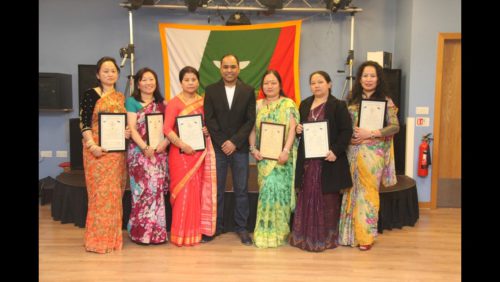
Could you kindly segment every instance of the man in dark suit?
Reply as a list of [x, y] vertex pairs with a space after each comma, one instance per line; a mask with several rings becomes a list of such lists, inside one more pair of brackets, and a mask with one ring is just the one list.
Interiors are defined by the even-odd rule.
[[[246, 245], [253, 245], [247, 230], [247, 221], [249, 213], [248, 188], [249, 162], [249, 146], [248, 139], [250, 132], [254, 125], [256, 116], [256, 102], [254, 88], [241, 82], [238, 77], [240, 71], [238, 58], [232, 54], [228, 54], [222, 57], [220, 66], [221, 80], [206, 87], [204, 102], [205, 122], [213, 142], [216, 156], [217, 184], [217, 227], [215, 237], [223, 232], [223, 218], [224, 196], [228, 166], [231, 166], [235, 203], [234, 219], [236, 223], [236, 231], [240, 238], [242, 243]], [[212, 241], [213, 237], [203, 236], [202, 242]]]

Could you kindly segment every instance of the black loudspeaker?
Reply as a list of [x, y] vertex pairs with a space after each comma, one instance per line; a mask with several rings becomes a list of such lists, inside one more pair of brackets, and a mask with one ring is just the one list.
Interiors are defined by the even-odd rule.
[[403, 105], [401, 97], [401, 69], [383, 69], [385, 80], [386, 81], [390, 96], [393, 101], [398, 108], [398, 114], [400, 121], [404, 117], [402, 114], [402, 105]]
[[39, 73], [39, 110], [71, 111], [73, 106], [72, 103], [72, 77], [70, 74], [56, 73]]
[[80, 123], [80, 118], [73, 118], [69, 120], [70, 145], [70, 158], [71, 170], [83, 170], [83, 155], [82, 136], [79, 123]]
[[78, 79], [79, 97], [79, 101], [80, 103], [84, 92], [90, 88], [98, 87], [98, 83], [96, 75], [96, 70], [97, 66], [95, 65], [87, 65], [79, 64], [78, 67]]
[[406, 124], [402, 123], [400, 123], [400, 130], [394, 137], [394, 146], [395, 164], [396, 174], [399, 175], [405, 175], [405, 162], [406, 140]]
[[406, 126], [404, 118], [404, 105], [401, 93], [401, 84], [402, 74], [401, 69], [383, 69], [385, 79], [389, 92], [390, 97], [398, 108], [398, 117], [400, 125], [400, 131], [394, 137], [394, 147], [395, 161], [396, 173], [399, 175], [404, 175], [405, 171], [405, 161], [406, 139]]

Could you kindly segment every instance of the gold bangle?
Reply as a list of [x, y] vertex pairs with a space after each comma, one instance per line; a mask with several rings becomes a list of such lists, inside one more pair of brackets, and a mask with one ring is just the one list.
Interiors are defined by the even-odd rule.
[[172, 144], [176, 145], [176, 144], [179, 139], [178, 137], [174, 136], [171, 141]]

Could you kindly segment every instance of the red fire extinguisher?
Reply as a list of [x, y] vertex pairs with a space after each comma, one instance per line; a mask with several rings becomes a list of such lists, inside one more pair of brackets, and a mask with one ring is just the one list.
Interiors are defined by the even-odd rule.
[[419, 147], [418, 164], [418, 176], [422, 177], [426, 177], [428, 174], [428, 168], [431, 163], [430, 144], [430, 143], [432, 139], [431, 137], [430, 139], [431, 133], [428, 134], [423, 136]]

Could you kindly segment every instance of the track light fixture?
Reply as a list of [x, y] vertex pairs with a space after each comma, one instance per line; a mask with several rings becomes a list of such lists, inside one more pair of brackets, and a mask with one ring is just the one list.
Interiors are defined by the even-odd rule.
[[344, 8], [350, 4], [352, 0], [325, 0], [326, 2], [326, 8], [332, 11], [333, 12], [335, 12], [339, 10], [346, 9]]
[[282, 9], [283, 7], [283, 0], [255, 0], [258, 2], [266, 7], [267, 7], [271, 10], [278, 9]]
[[243, 25], [251, 25], [251, 23], [248, 17], [242, 12], [237, 12], [233, 14], [232, 14], [226, 22], [226, 26]]
[[129, 0], [125, 2], [122, 3], [128, 5], [125, 7], [131, 10], [136, 10], [143, 6], [144, 5], [154, 5], [160, 1], [157, 0]]
[[206, 7], [208, 2], [208, 0], [184, 0], [185, 4], [187, 7], [189, 12], [195, 12], [198, 6], [199, 7]]

